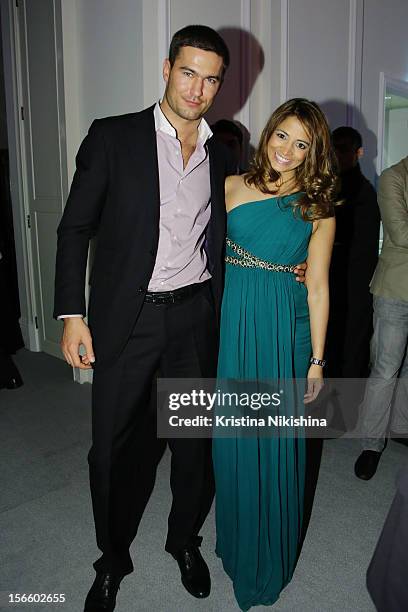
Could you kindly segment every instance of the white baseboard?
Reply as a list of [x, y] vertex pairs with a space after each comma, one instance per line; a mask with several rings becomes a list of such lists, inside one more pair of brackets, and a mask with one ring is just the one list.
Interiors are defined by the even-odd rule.
[[38, 334], [34, 324], [26, 319], [22, 318], [20, 320], [20, 326], [25, 346], [29, 350], [35, 352], [40, 352], [40, 348]]

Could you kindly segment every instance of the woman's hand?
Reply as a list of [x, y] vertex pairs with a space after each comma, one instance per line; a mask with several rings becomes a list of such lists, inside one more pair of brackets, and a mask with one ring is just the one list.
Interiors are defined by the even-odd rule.
[[307, 377], [307, 387], [306, 392], [304, 396], [304, 403], [310, 403], [316, 399], [319, 393], [324, 386], [323, 375], [323, 368], [320, 366], [314, 364], [310, 366]]

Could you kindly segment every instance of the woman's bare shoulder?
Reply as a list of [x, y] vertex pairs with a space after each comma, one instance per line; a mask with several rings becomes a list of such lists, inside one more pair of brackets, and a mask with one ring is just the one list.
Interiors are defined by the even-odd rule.
[[242, 175], [231, 175], [225, 178], [225, 193], [228, 194], [237, 190], [241, 188], [246, 184]]
[[244, 179], [242, 175], [235, 175], [227, 177], [225, 184], [225, 196], [226, 210], [228, 211], [235, 206], [236, 201], [240, 201], [241, 193], [247, 189]]

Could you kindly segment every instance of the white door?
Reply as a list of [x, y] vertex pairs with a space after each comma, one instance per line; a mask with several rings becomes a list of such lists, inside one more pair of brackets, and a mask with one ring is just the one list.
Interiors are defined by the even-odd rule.
[[20, 47], [22, 104], [21, 115], [23, 158], [23, 169], [29, 255], [32, 259], [31, 269], [33, 273], [32, 285], [39, 339], [40, 350], [61, 358], [59, 346], [61, 324], [52, 318], [56, 243], [56, 231], [61, 215], [67, 191], [64, 102], [62, 75], [62, 45], [60, 0], [18, 0], [18, 28]]

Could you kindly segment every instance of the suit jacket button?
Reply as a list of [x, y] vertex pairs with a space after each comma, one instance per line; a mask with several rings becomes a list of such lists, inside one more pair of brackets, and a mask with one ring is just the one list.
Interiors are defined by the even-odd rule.
[[138, 293], [144, 293], [146, 290], [146, 288], [142, 286], [141, 285], [138, 289]]
[[152, 248], [149, 252], [152, 257], [155, 257], [156, 255], [156, 251], [153, 249]]

